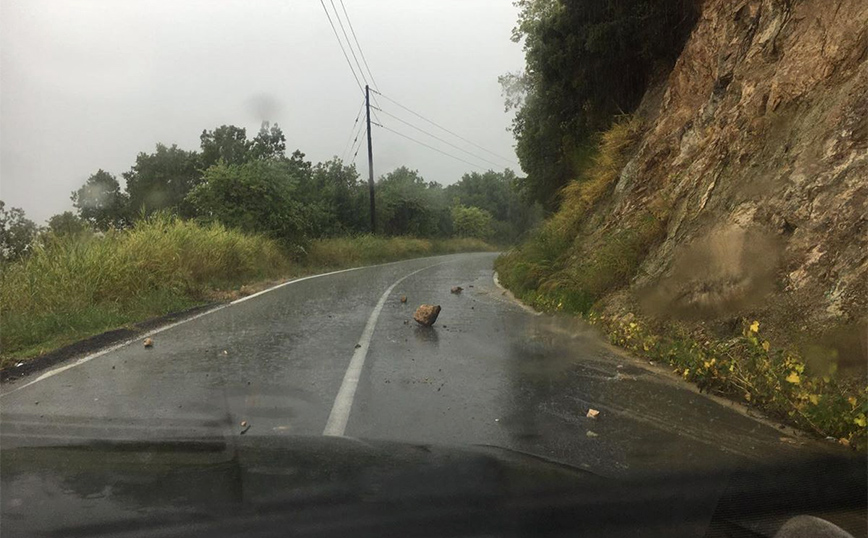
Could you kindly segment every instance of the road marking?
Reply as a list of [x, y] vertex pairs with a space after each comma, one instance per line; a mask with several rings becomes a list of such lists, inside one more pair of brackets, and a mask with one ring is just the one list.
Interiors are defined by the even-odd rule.
[[423, 271], [443, 264], [448, 262], [441, 262], [412, 272], [397, 280], [385, 290], [369, 317], [360, 339], [351, 359], [327, 421], [323, 434], [325, 436], [343, 436], [346, 428], [353, 403], [355, 394], [360, 378], [369, 347], [379, 316], [389, 296], [395, 287], [409, 277]]
[[[304, 281], [364, 269], [387, 266], [414, 260], [400, 260], [395, 262], [351, 268], [302, 277], [279, 284], [253, 294], [213, 308], [177, 322], [157, 328], [142, 334], [81, 358], [71, 363], [49, 370], [31, 381], [0, 394], [0, 399], [44, 380], [81, 365], [143, 339], [197, 319], [281, 288]], [[392, 287], [405, 279], [415, 273], [407, 275], [393, 285]], [[420, 271], [447, 262], [442, 262], [419, 270]]]

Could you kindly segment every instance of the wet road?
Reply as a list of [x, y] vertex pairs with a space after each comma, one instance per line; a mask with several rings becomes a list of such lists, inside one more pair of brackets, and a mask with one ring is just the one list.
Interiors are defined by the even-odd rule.
[[[779, 429], [746, 416], [731, 405], [698, 394], [693, 387], [612, 349], [575, 320], [534, 315], [505, 297], [492, 278], [493, 254], [462, 254], [401, 262], [303, 279], [157, 332], [153, 350], [135, 342], [70, 367], [66, 366], [1, 387], [0, 448], [97, 439], [183, 439], [241, 435], [241, 421], [248, 423], [247, 436], [321, 435], [325, 433], [362, 438], [457, 445], [489, 444], [528, 452], [614, 476], [649, 471], [721, 465], [743, 460], [790, 457], [818, 450], [817, 445], [786, 437]], [[442, 304], [443, 310], [434, 328], [421, 328], [411, 320], [414, 307], [421, 303]], [[453, 285], [464, 286], [463, 294], [449, 293]], [[585, 416], [592, 407], [600, 412], [596, 419]]]

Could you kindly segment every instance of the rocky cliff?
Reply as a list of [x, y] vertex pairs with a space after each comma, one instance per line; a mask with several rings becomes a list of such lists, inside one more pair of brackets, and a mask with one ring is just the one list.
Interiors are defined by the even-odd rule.
[[652, 209], [666, 225], [662, 241], [650, 250], [630, 288], [609, 296], [604, 302], [606, 312], [640, 311], [660, 319], [677, 318], [699, 321], [713, 332], [735, 331], [737, 320], [747, 317], [758, 319], [778, 342], [799, 346], [805, 355], [838, 356], [843, 368], [866, 364], [865, 322], [868, 302], [868, 2], [863, 0], [705, 0], [700, 17], [677, 63], [664, 81], [649, 92], [637, 113], [645, 127], [609, 198], [597, 208], [598, 230], [614, 227], [639, 210]]

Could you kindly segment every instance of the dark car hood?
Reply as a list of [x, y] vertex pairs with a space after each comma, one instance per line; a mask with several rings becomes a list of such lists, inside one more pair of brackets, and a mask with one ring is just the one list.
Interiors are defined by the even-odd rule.
[[3, 535], [114, 536], [303, 534], [312, 536], [359, 535], [461, 536], [481, 534], [520, 535], [637, 535], [704, 535], [712, 521], [762, 511], [803, 513], [865, 505], [864, 468], [856, 459], [816, 462], [796, 473], [792, 466], [721, 472], [713, 474], [649, 477], [629, 482], [617, 481], [522, 453], [485, 446], [459, 448], [330, 437], [239, 437], [229, 439], [91, 442], [53, 446], [11, 448], [1, 453]]

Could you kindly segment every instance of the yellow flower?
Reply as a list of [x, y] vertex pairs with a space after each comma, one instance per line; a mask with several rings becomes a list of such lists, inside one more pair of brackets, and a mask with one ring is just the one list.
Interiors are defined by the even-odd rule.
[[791, 371], [791, 373], [787, 376], [785, 380], [789, 383], [797, 385], [800, 384], [800, 380], [799, 373], [795, 371]]
[[819, 403], [819, 399], [820, 399], [819, 395], [811, 394], [813, 395], [809, 395], [809, 401], [814, 405], [818, 405]]
[[684, 370], [683, 374], [682, 374], [685, 379], [689, 376], [690, 370], [689, 368]]
[[750, 326], [750, 331], [754, 333], [757, 333], [759, 329], [759, 322], [755, 320]]
[[854, 420], [854, 422], [857, 426], [865, 428], [867, 424], [868, 426], [868, 419], [864, 413], [857, 416]]
[[854, 397], [852, 396], [847, 399], [848, 403], [850, 403], [851, 406], [854, 407], [857, 405], [857, 399]]
[[764, 341], [762, 344], [762, 347], [767, 353], [770, 349], [770, 344], [768, 341]]

